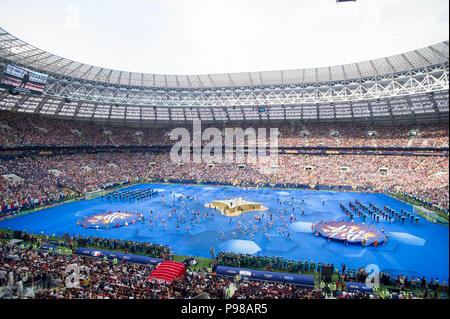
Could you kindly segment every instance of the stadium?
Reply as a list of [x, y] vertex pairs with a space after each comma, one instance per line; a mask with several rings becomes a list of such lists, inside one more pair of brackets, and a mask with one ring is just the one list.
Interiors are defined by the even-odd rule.
[[48, 52], [20, 39], [0, 25], [0, 241], [0, 298], [10, 299], [448, 299], [449, 239], [449, 161], [449, 44], [447, 40], [402, 53], [358, 62], [312, 68], [188, 75], [141, 73], [90, 65]]

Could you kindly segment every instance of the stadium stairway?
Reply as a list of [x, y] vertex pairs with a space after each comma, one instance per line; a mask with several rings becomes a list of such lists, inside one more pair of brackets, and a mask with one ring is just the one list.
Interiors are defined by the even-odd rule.
[[418, 171], [421, 167], [422, 166], [425, 164], [426, 164], [426, 159], [423, 159], [414, 169], [414, 171]]
[[374, 147], [378, 147], [377, 138], [374, 136], [371, 137], [372, 141], [372, 146]]
[[353, 189], [356, 189], [357, 187], [356, 185], [351, 178], [349, 174], [347, 176], [348, 181]]
[[17, 132], [13, 131], [11, 132], [7, 132], [9, 133], [9, 137], [12, 137], [16, 144], [17, 145], [19, 145], [20, 144], [22, 140], [19, 136]]
[[112, 137], [113, 136], [108, 136], [109, 139], [112, 144], [117, 147], [119, 146]]
[[341, 145], [339, 137], [335, 137], [336, 146], [340, 146]]
[[178, 262], [170, 261], [162, 261], [157, 267], [149, 276], [149, 280], [153, 280], [164, 281], [170, 283], [175, 279], [185, 274], [186, 270], [184, 264]]

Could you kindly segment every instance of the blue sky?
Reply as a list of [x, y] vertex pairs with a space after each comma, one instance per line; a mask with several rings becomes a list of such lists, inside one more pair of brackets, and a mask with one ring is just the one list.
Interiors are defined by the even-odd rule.
[[58, 55], [89, 64], [128, 71], [174, 74], [195, 74], [275, 70], [325, 66], [355, 62], [404, 52], [449, 39], [449, 5], [447, 0], [360, 0], [353, 2], [337, 4], [335, 0], [131, 0], [124, 1], [112, 0], [22, 0], [4, 1], [0, 2], [0, 26], [28, 43]]

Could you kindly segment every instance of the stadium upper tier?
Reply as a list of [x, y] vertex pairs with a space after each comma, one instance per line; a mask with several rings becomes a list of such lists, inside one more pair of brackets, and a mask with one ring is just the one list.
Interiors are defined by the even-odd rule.
[[207, 121], [272, 120], [374, 120], [386, 118], [442, 117], [441, 113], [448, 114], [448, 104], [449, 46], [447, 41], [401, 54], [352, 64], [316, 68], [257, 72], [191, 75], [147, 74], [115, 70], [88, 65], [57, 56], [37, 48], [17, 38], [0, 28], [0, 67], [8, 63], [14, 64], [49, 75], [43, 96], [29, 96], [11, 97], [6, 90], [0, 91], [0, 109], [39, 113], [57, 117], [115, 122], [125, 120], [133, 122], [158, 121], [185, 121], [197, 118]]
[[[71, 120], [47, 119], [35, 115], [0, 111], [0, 146], [12, 148], [16, 147], [39, 146], [135, 146], [146, 148], [155, 145], [173, 145], [176, 141], [170, 139], [170, 132], [181, 125], [148, 127], [137, 127], [86, 123]], [[449, 132], [447, 123], [418, 123], [402, 124], [396, 123], [391, 125], [367, 123], [304, 123], [296, 123], [292, 124], [286, 122], [276, 124], [279, 130], [278, 145], [282, 147], [383, 147], [444, 148], [449, 149]], [[243, 130], [251, 127], [253, 123], [249, 122], [242, 126]], [[261, 125], [269, 133], [271, 124]], [[202, 125], [202, 129], [214, 127], [215, 123], [208, 125]], [[183, 125], [190, 133], [192, 129], [192, 125]], [[203, 140], [202, 145], [206, 144], [209, 140]]]

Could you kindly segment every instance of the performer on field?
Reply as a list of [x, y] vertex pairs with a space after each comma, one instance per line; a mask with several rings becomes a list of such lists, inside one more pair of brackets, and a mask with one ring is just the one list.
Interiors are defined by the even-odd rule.
[[25, 88], [27, 83], [29, 82], [30, 78], [30, 73], [28, 72], [26, 73], [25, 74], [22, 79], [22, 81], [19, 87], [21, 88]]

